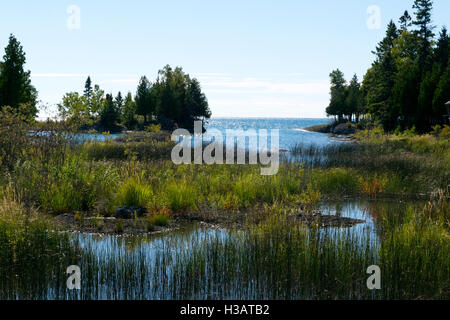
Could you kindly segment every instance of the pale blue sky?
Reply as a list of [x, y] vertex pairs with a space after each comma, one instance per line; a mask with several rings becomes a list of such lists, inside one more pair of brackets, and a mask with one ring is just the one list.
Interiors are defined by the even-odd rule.
[[[0, 49], [5, 47], [10, 33], [16, 34], [27, 54], [27, 67], [33, 74], [32, 82], [37, 87], [41, 101], [53, 105], [60, 101], [63, 94], [69, 91], [82, 91], [87, 74], [107, 92], [134, 92], [141, 74], [154, 79], [158, 70], [165, 65], [182, 66], [187, 73], [200, 79], [214, 117], [324, 117], [329, 97], [328, 75], [332, 69], [341, 68], [349, 80], [354, 72], [361, 79], [373, 59], [371, 51], [382, 37], [390, 18], [396, 22], [406, 8], [411, 13], [413, 0], [360, 0], [272, 1], [256, 0], [192, 1], [188, 0], [170, 1], [92, 1], [70, 0], [40, 1], [17, 0], [2, 2], [0, 14]], [[433, 20], [438, 32], [441, 26], [448, 23], [450, 4], [449, 0], [435, 0]], [[67, 9], [71, 4], [80, 7], [80, 29], [70, 30], [67, 25], [68, 16]], [[379, 6], [381, 15], [381, 29], [368, 28], [367, 21], [371, 16], [366, 10], [373, 5]]]

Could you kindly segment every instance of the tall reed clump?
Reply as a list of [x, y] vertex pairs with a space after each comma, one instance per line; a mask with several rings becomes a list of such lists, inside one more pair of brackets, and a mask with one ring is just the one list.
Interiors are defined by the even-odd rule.
[[258, 167], [250, 172], [242, 172], [242, 174], [234, 179], [231, 192], [236, 196], [238, 203], [241, 208], [249, 207], [256, 204], [263, 204], [261, 203], [271, 204], [284, 201], [289, 202], [302, 191], [302, 178], [303, 170], [298, 166], [298, 171], [290, 169], [281, 172], [277, 175], [269, 176], [263, 176], [257, 171]]
[[65, 286], [59, 279], [65, 278], [65, 270], [70, 264], [75, 264], [79, 256], [79, 249], [71, 241], [68, 235], [52, 231], [53, 227], [49, 219], [32, 209], [26, 209], [10, 190], [3, 192], [0, 202], [0, 299], [35, 299], [46, 296], [48, 288], [52, 287], [57, 291], [64, 292]]
[[192, 210], [197, 210], [200, 198], [200, 194], [194, 186], [190, 184], [185, 181], [179, 181], [177, 182], [171, 182], [165, 186], [164, 192], [165, 192], [168, 204], [171, 210], [175, 212], [182, 212]]
[[328, 169], [318, 169], [306, 170], [309, 181], [315, 184], [318, 189], [325, 196], [330, 198], [337, 197], [345, 195], [354, 195], [358, 194], [359, 190], [359, 186], [358, 175], [356, 171], [351, 169], [341, 168], [332, 168]]
[[131, 178], [119, 188], [116, 201], [118, 205], [127, 206], [138, 206], [143, 208], [147, 207], [152, 203], [153, 199], [153, 192], [150, 186], [145, 184], [136, 178]]
[[441, 193], [439, 199], [431, 200], [422, 211], [410, 207], [402, 218], [401, 224], [388, 216], [383, 216], [383, 236], [380, 257], [382, 270], [385, 275], [383, 294], [386, 299], [414, 299], [418, 298], [437, 299], [450, 299], [450, 239], [448, 194]]
[[[99, 210], [104, 211], [110, 211], [111, 207], [109, 201], [112, 197], [115, 188], [118, 182], [118, 177], [117, 170], [110, 165], [105, 163], [96, 163], [86, 162], [81, 156], [75, 155], [71, 155], [61, 166], [52, 168], [47, 180], [47, 184], [43, 184], [40, 189], [41, 191], [39, 200], [42, 208], [48, 212], [57, 213], [94, 210], [99, 203], [107, 203]], [[34, 181], [34, 188], [39, 189], [39, 181]]]

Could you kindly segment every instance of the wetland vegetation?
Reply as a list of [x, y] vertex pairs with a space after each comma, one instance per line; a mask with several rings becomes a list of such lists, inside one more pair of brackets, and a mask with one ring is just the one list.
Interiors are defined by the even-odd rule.
[[[105, 135], [105, 141], [77, 143], [54, 123], [33, 134], [27, 134], [26, 124], [12, 115], [3, 116], [15, 125], [9, 127], [9, 139], [16, 139], [4, 153], [10, 156], [2, 158], [0, 225], [2, 298], [46, 298], [69, 299], [123, 298], [176, 299], [182, 298], [287, 299], [449, 299], [450, 254], [448, 185], [450, 168], [449, 140], [444, 133], [418, 136], [388, 135], [381, 132], [360, 132], [355, 136], [356, 142], [323, 146], [292, 146], [291, 157], [282, 160], [278, 175], [261, 177], [258, 165], [175, 165], [160, 150], [170, 149], [172, 142], [154, 133], [133, 134], [114, 140]], [[324, 225], [327, 216], [345, 216], [341, 209], [343, 201], [366, 201], [370, 208], [368, 216], [349, 217], [364, 223]], [[78, 264], [82, 269], [83, 290], [75, 292], [65, 289], [65, 267]], [[382, 290], [371, 291], [366, 288], [366, 268], [371, 265], [379, 265], [382, 271]], [[141, 207], [144, 212], [129, 219], [115, 219], [116, 209], [121, 206]], [[64, 215], [72, 220], [69, 224], [58, 223], [58, 218]], [[378, 206], [384, 200], [392, 205]]]

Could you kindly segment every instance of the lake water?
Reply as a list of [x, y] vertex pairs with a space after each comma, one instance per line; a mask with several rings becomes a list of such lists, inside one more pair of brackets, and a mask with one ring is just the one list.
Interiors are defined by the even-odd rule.
[[279, 119], [257, 118], [253, 119], [245, 118], [220, 118], [216, 119], [210, 119], [205, 127], [207, 131], [206, 130], [205, 139], [209, 138], [208, 130], [215, 129], [219, 130], [226, 137], [226, 129], [237, 130], [241, 130], [245, 131], [253, 129], [258, 134], [260, 130], [267, 129], [270, 137], [270, 130], [278, 129], [279, 135], [279, 148], [288, 150], [293, 146], [297, 144], [325, 146], [334, 143], [335, 139], [330, 139], [329, 135], [321, 133], [311, 132], [304, 130], [304, 128], [316, 125], [329, 123], [329, 119]]
[[[297, 144], [324, 146], [335, 143], [337, 139], [332, 139], [326, 134], [306, 131], [304, 128], [315, 125], [324, 124], [328, 123], [330, 119], [279, 119], [257, 118], [253, 119], [245, 118], [214, 118], [208, 120], [205, 126], [206, 130], [204, 137], [204, 141], [210, 141], [211, 137], [210, 133], [212, 129], [218, 129], [226, 140], [226, 130], [242, 130], [244, 134], [248, 130], [255, 130], [257, 135], [261, 130], [266, 129], [270, 137], [270, 130], [279, 129], [279, 148], [288, 150], [293, 146]], [[77, 138], [84, 141], [103, 141], [108, 137], [99, 133], [79, 134]], [[117, 138], [123, 134], [111, 134], [111, 138]]]

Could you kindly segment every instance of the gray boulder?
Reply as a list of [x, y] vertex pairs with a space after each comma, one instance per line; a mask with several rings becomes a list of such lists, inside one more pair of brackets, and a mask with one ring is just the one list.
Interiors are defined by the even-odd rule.
[[343, 123], [338, 125], [333, 129], [333, 133], [337, 135], [345, 135], [354, 134], [356, 131], [355, 127], [352, 124], [348, 123]]
[[123, 207], [118, 207], [116, 210], [115, 216], [116, 218], [125, 219], [130, 219], [134, 218], [135, 214], [135, 212], [138, 217], [142, 217], [144, 214], [144, 209], [141, 207], [131, 207], [121, 206]]

